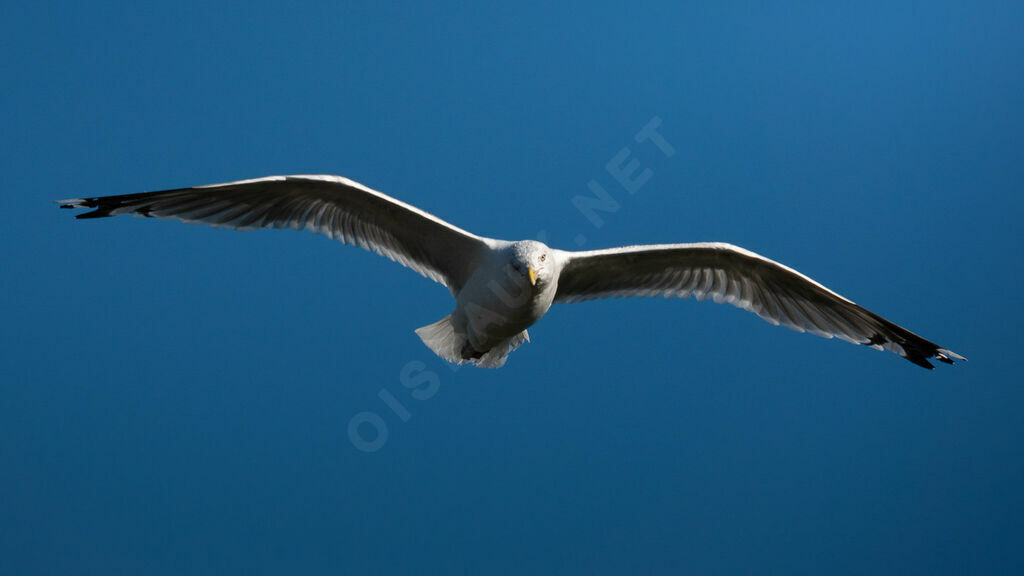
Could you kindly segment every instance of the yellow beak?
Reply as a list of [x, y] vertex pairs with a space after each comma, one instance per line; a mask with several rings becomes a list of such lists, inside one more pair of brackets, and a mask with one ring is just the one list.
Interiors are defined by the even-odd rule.
[[536, 286], [538, 276], [536, 270], [531, 267], [528, 267], [528, 276], [530, 280], [531, 285]]

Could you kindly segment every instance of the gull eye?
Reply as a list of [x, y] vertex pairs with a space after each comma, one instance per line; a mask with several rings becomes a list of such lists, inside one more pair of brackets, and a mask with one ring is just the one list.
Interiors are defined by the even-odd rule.
[[546, 254], [542, 254], [540, 257], [540, 261], [542, 262], [546, 260]]

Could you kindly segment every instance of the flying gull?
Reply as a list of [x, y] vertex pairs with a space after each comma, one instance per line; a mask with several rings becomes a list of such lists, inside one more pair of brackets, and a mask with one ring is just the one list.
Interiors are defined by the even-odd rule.
[[948, 364], [966, 359], [873, 313], [790, 268], [742, 248], [724, 243], [641, 245], [589, 251], [562, 251], [531, 240], [512, 242], [474, 235], [423, 211], [343, 177], [327, 175], [276, 176], [174, 190], [58, 201], [62, 208], [93, 208], [76, 216], [81, 219], [130, 214], [236, 229], [287, 228], [312, 231], [381, 254], [447, 287], [455, 299], [454, 311], [440, 320], [415, 331], [427, 347], [449, 362], [495, 368], [504, 364], [510, 352], [529, 339], [527, 328], [539, 320], [554, 303], [568, 303], [609, 297], [654, 296], [704, 299], [727, 303], [752, 312], [772, 324], [893, 352], [924, 368], [932, 369], [929, 357]]

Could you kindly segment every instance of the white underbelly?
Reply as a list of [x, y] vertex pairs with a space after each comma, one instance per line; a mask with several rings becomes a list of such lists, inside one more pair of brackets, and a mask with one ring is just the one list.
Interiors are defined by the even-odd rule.
[[536, 322], [546, 311], [551, 303], [524, 278], [520, 279], [503, 275], [482, 275], [471, 279], [459, 294], [453, 319], [458, 327], [464, 330], [471, 344], [478, 350], [486, 350], [500, 342], [518, 334]]

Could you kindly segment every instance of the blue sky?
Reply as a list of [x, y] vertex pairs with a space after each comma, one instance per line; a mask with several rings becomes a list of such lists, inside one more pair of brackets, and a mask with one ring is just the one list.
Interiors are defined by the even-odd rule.
[[[377, 3], [167, 5], [7, 3], [0, 6], [3, 208], [3, 328], [0, 348], [0, 573], [547, 573], [1002, 573], [1024, 570], [1024, 397], [1019, 339], [1024, 163], [1024, 9], [1012, 2], [859, 3], [855, 8], [808, 3], [681, 3], [395, 7]], [[482, 235], [510, 239], [543, 237], [560, 248], [713, 240], [735, 243], [792, 266], [874, 311], [970, 358], [968, 364], [928, 372], [888, 354], [775, 328], [729, 306], [674, 300], [603, 301], [554, 307], [502, 370], [448, 369], [412, 332], [448, 313], [453, 304], [445, 289], [379, 257], [310, 234], [224, 231], [130, 218], [75, 222], [53, 199], [155, 190], [283, 173], [336, 173], [355, 179]], [[636, 194], [626, 194], [604, 167], [624, 147], [652, 177]], [[597, 228], [572, 204], [593, 179], [620, 205]], [[388, 433], [372, 453], [357, 449], [348, 432], [354, 415], [374, 413]], [[655, 116], [674, 156], [633, 138]], [[436, 382], [436, 393], [418, 399], [405, 384]]]

